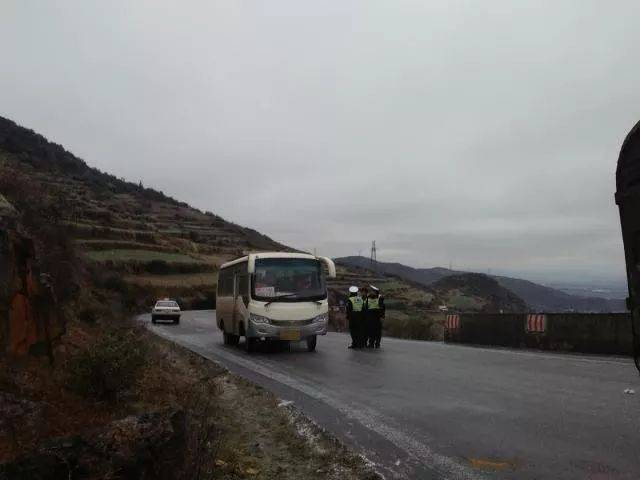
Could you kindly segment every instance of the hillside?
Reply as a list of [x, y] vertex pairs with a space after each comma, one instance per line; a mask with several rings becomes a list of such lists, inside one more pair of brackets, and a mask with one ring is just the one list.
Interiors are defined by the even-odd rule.
[[518, 296], [501, 285], [498, 281], [484, 274], [468, 273], [446, 276], [435, 282], [430, 287], [438, 298], [442, 299], [442, 303], [461, 311], [473, 311], [491, 313], [495, 312], [516, 313], [527, 311], [527, 304]]
[[231, 223], [210, 212], [202, 212], [151, 188], [125, 181], [91, 167], [61, 146], [50, 142], [40, 135], [0, 116], [0, 188], [15, 206], [31, 195], [41, 195], [53, 199], [61, 207], [62, 221], [85, 260], [101, 282], [128, 292], [129, 303], [147, 307], [154, 298], [165, 295], [179, 298], [185, 306], [210, 306], [213, 302], [218, 265], [249, 250], [291, 250], [254, 230]]
[[[577, 296], [568, 294], [559, 290], [541, 285], [525, 280], [502, 276], [491, 276], [503, 287], [509, 290], [524, 301], [534, 311], [563, 311], [596, 312], [624, 311], [624, 302], [619, 300]], [[400, 278], [416, 282], [424, 286], [430, 286], [442, 278], [468, 273], [438, 267], [432, 268], [414, 268], [397, 263], [377, 262], [377, 272], [387, 274], [394, 275]], [[335, 259], [337, 263], [342, 265], [369, 269], [371, 266], [370, 261], [367, 257], [349, 256]]]

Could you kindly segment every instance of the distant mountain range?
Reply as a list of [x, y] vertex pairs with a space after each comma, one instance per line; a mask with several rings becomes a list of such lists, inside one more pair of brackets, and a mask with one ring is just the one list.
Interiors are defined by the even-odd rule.
[[[624, 300], [571, 295], [559, 290], [545, 286], [526, 280], [502, 276], [489, 275], [502, 286], [524, 300], [531, 310], [535, 311], [562, 312], [574, 311], [579, 312], [613, 312], [626, 311]], [[377, 272], [393, 276], [429, 287], [445, 277], [464, 275], [471, 272], [457, 271], [439, 267], [429, 268], [415, 268], [398, 263], [377, 262]], [[370, 259], [362, 256], [350, 256], [335, 259], [338, 264], [360, 268], [371, 269]]]

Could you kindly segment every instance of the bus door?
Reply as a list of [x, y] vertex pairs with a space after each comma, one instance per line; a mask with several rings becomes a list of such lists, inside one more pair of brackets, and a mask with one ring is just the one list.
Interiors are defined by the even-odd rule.
[[249, 297], [248, 286], [248, 273], [245, 271], [236, 271], [234, 274], [233, 311], [233, 322], [234, 328], [238, 327], [235, 331], [239, 331], [239, 325], [247, 315], [247, 310]]

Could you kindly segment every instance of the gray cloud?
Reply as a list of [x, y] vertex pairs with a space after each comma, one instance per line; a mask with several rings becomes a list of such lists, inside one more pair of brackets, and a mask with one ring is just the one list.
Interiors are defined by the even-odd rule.
[[379, 243], [379, 258], [422, 266], [449, 264], [464, 268], [509, 272], [538, 278], [577, 277], [618, 278], [624, 275], [617, 213], [613, 201], [615, 160], [623, 137], [640, 115], [640, 69], [637, 65], [639, 3], [618, 1], [614, 8], [602, 1], [521, 2], [411, 1], [381, 2], [330, 1], [288, 2], [4, 2], [0, 8], [0, 49], [4, 63], [0, 83], [1, 113], [63, 144], [95, 166], [136, 182], [140, 179], [194, 205], [258, 229], [286, 243], [330, 255], [364, 254], [373, 238]]

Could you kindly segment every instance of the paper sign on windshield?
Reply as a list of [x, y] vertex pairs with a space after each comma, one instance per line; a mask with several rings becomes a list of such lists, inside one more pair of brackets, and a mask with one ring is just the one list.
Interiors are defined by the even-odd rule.
[[271, 286], [267, 287], [257, 287], [255, 288], [255, 292], [256, 296], [263, 297], [271, 297], [275, 296], [275, 287]]

